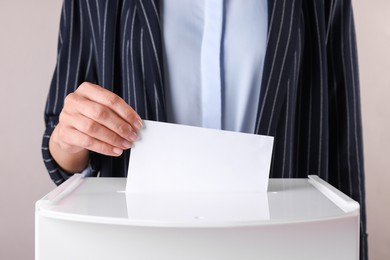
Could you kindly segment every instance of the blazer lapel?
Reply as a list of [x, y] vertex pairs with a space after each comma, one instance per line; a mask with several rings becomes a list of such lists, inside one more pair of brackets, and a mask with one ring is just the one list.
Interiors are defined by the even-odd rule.
[[153, 82], [149, 84], [149, 88], [154, 88], [149, 90], [149, 93], [152, 93], [152, 100], [151, 104], [155, 113], [154, 119], [158, 121], [166, 121], [165, 99], [164, 90], [164, 76], [163, 65], [162, 44], [159, 0], [136, 0], [137, 12], [141, 22], [145, 37], [148, 52], [146, 58], [149, 59], [150, 68], [146, 69], [147, 77], [153, 78]]
[[287, 84], [290, 73], [291, 63], [294, 59], [294, 54], [296, 50], [299, 24], [301, 13], [301, 0], [268, 0], [268, 32], [267, 47], [264, 65], [261, 92], [255, 131], [256, 134], [275, 135], [281, 109], [283, 105], [286, 95]]

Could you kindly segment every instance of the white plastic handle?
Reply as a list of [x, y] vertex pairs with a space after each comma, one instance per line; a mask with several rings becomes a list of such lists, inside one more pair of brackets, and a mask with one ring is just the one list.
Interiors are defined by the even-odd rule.
[[309, 180], [308, 181], [318, 190], [334, 203], [346, 213], [356, 211], [358, 212], [360, 205], [355, 201], [334, 187], [320, 178], [320, 177], [314, 175], [310, 175], [308, 176]]

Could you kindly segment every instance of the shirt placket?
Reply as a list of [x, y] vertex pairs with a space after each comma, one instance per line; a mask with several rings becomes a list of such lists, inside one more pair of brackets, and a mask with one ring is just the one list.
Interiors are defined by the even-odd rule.
[[221, 57], [221, 46], [223, 27], [223, 0], [206, 0], [205, 3], [204, 29], [201, 52], [201, 84], [202, 96], [201, 94], [202, 102], [202, 123], [203, 127], [218, 129], [221, 129], [222, 121], [222, 102]]

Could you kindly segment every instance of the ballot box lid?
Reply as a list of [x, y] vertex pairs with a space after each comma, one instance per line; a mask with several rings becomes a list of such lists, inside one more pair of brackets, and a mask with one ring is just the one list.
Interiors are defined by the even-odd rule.
[[86, 178], [77, 174], [55, 189], [36, 203], [36, 214], [47, 217], [72, 221], [124, 225], [160, 227], [226, 227], [260, 225], [266, 225], [314, 221], [359, 216], [359, 204], [315, 175], [305, 179], [270, 179], [267, 193], [196, 193], [170, 192], [158, 193], [126, 192], [126, 178]]

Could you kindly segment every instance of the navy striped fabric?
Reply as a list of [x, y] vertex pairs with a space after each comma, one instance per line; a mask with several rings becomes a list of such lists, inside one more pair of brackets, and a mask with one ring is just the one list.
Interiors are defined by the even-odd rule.
[[[356, 42], [351, 0], [269, 0], [269, 31], [256, 128], [256, 133], [275, 136], [275, 143], [270, 178], [290, 178], [305, 177], [309, 174], [316, 174], [359, 202], [361, 206], [361, 234], [360, 259], [367, 259], [364, 168]], [[163, 79], [162, 44], [159, 13], [159, 0], [65, 0], [62, 12], [58, 49], [58, 59], [50, 89], [45, 112], [46, 129], [43, 140], [42, 151], [45, 164], [53, 181], [59, 186], [69, 175], [59, 169], [48, 150], [48, 141], [58, 119], [66, 95], [73, 91], [84, 81], [93, 82], [118, 94], [139, 113], [143, 119], [166, 121]], [[95, 175], [121, 177], [127, 176], [127, 165], [130, 151], [126, 151], [120, 158], [114, 158], [91, 153], [91, 164]]]

